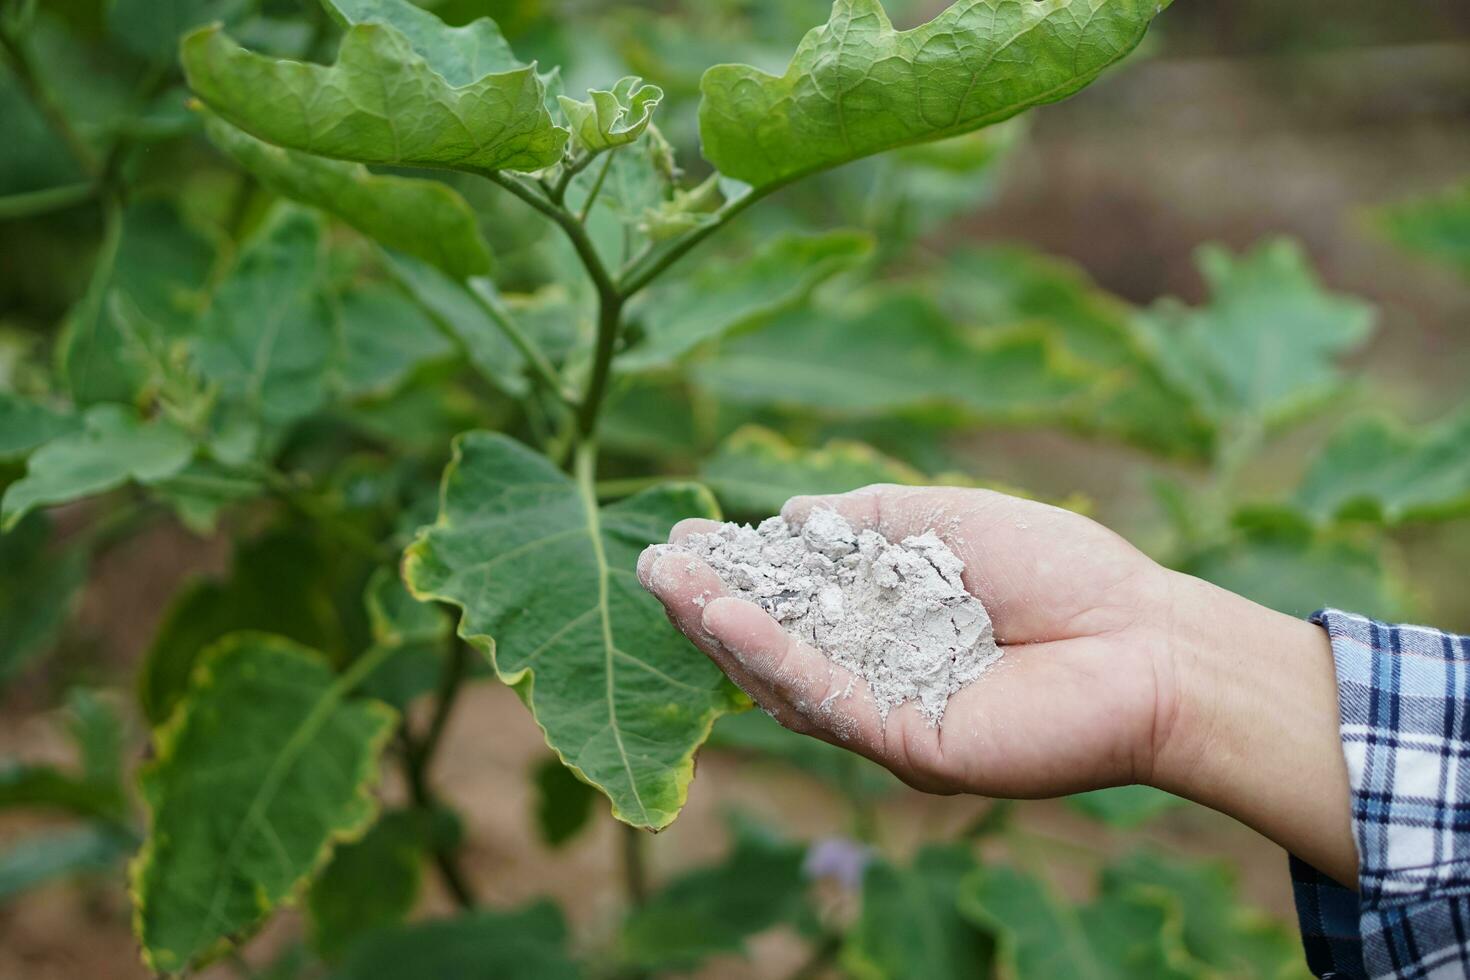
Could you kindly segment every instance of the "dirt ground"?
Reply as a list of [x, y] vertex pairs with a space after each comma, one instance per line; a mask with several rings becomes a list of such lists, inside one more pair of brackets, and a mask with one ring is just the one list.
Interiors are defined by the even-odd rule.
[[[1355, 208], [1431, 188], [1460, 175], [1470, 151], [1470, 64], [1464, 48], [1446, 44], [1321, 55], [1304, 61], [1179, 59], [1138, 64], [1072, 102], [1037, 114], [1032, 143], [1014, 163], [1003, 198], [963, 231], [980, 238], [1018, 238], [1081, 261], [1107, 286], [1141, 302], [1166, 292], [1197, 298], [1201, 286], [1186, 256], [1202, 240], [1244, 245], [1269, 232], [1302, 237], [1330, 283], [1379, 302], [1385, 319], [1379, 340], [1358, 359], [1380, 380], [1376, 401], [1415, 418], [1429, 418], [1463, 394], [1470, 358], [1463, 332], [1470, 299], [1452, 275], [1400, 256], [1361, 231]], [[485, 682], [469, 690], [454, 717], [434, 779], [466, 813], [469, 873], [486, 900], [499, 905], [548, 894], [564, 903], [587, 941], [610, 934], [620, 903], [617, 830], [606, 816], [564, 851], [548, 852], [534, 837], [527, 772], [547, 751], [527, 713], [506, 689]], [[144, 977], [128, 927], [127, 899], [116, 876], [106, 881], [54, 885], [0, 907], [0, 978], [32, 980], [127, 980]], [[832, 795], [806, 778], [709, 751], [702, 756], [685, 815], [647, 849], [656, 880], [718, 855], [724, 847], [723, 813], [735, 806], [809, 836], [841, 831], [841, 811]], [[106, 668], [95, 680], [125, 684], [168, 598], [188, 572], [222, 568], [224, 549], [165, 528], [121, 548], [104, 560], [79, 614], [79, 631]], [[1099, 500], [1101, 517], [1126, 529], [1137, 521], [1142, 488], [1124, 453], [1085, 450], [1063, 437], [976, 436], [977, 471], [1049, 493], [1081, 489]], [[1145, 836], [1183, 854], [1222, 856], [1235, 866], [1248, 899], [1286, 922], [1292, 917], [1285, 858], [1279, 849], [1225, 818], [1190, 807], [1161, 817]], [[1019, 815], [1028, 831], [1052, 839], [1058, 881], [1068, 889], [1084, 889], [1091, 863], [1086, 848], [1127, 849], [1139, 835], [1105, 834], [1058, 803], [1023, 804]], [[880, 807], [881, 838], [896, 853], [963, 825], [988, 803], [904, 793]], [[0, 709], [0, 755], [50, 759], [62, 752], [53, 717], [32, 711], [50, 676], [45, 671], [12, 689]], [[710, 965], [700, 977], [780, 977], [802, 958], [795, 939], [777, 934], [756, 941], [750, 960], [731, 958]], [[1445, 625], [1467, 627], [1464, 599], [1428, 587], [1425, 606]], [[259, 945], [273, 947], [300, 930], [299, 920], [289, 914], [273, 925]], [[39, 826], [35, 818], [0, 820], [0, 847]], [[432, 882], [425, 905], [446, 908], [446, 898]], [[1470, 556], [1470, 541], [1459, 535], [1460, 568]], [[1362, 79], [1395, 78], [1381, 91]], [[1278, 480], [1289, 480], [1292, 461], [1285, 460]]]

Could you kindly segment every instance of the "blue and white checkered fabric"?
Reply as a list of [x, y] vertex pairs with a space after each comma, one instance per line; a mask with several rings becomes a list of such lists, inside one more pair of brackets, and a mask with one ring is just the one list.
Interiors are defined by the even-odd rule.
[[1330, 633], [1339, 687], [1340, 730], [1350, 779], [1353, 827], [1359, 853], [1359, 893], [1353, 893], [1293, 858], [1291, 870], [1309, 967], [1320, 977], [1461, 980], [1470, 975], [1470, 638], [1421, 627], [1387, 624], [1329, 609], [1312, 617]]

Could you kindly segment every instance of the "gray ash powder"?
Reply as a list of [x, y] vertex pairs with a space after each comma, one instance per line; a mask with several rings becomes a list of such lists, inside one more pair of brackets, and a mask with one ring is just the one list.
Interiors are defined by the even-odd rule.
[[799, 532], [776, 516], [756, 528], [726, 524], [714, 532], [691, 535], [678, 545], [711, 566], [734, 595], [758, 603], [790, 633], [867, 683], [882, 718], [899, 705], [913, 700], [931, 724], [939, 725], [950, 696], [979, 677], [1001, 657], [987, 610], [962, 584], [963, 562], [931, 531], [893, 544], [875, 531], [857, 531], [835, 510], [814, 510]]

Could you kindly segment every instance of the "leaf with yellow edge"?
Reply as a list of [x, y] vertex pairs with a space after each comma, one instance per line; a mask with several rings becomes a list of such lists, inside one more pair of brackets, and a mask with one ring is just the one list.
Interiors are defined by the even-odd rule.
[[279, 637], [244, 632], [225, 638], [206, 655], [182, 704], [155, 737], [156, 758], [140, 774], [141, 793], [151, 813], [150, 832], [131, 869], [136, 929], [147, 965], [160, 973], [188, 971], [228, 942], [254, 929], [277, 904], [287, 901], [324, 864], [335, 842], [362, 834], [374, 817], [375, 805], [368, 788], [376, 781], [378, 755], [395, 726], [396, 712], [377, 702], [347, 697], [376, 662], [365, 657], [338, 678], [320, 654]]
[[469, 432], [455, 439], [453, 459], [444, 474], [439, 518], [407, 551], [403, 578], [419, 598], [450, 602], [463, 610], [459, 634], [488, 654], [500, 678], [517, 689], [561, 760], [611, 799], [614, 817], [633, 825], [657, 830], [671, 823], [684, 803], [693, 773], [693, 754], [720, 715], [743, 706], [743, 700], [712, 663], [668, 625], [661, 606], [637, 583], [635, 561], [646, 544], [664, 541], [671, 526], [682, 517], [716, 517], [715, 502], [701, 486], [666, 484], [607, 507], [597, 507], [590, 458], [579, 456], [577, 479], [566, 476], [548, 459], [500, 433]]

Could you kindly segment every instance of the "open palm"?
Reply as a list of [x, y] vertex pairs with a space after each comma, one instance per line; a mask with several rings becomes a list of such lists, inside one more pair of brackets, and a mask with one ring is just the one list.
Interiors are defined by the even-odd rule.
[[679, 540], [712, 524], [692, 519], [673, 528], [669, 547], [648, 551], [638, 567], [641, 580], [663, 602], [673, 622], [759, 704], [788, 728], [854, 749], [922, 790], [1018, 797], [1048, 796], [1148, 779], [1157, 740], [1172, 711], [1174, 684], [1168, 658], [1168, 574], [1118, 535], [1082, 516], [1048, 505], [983, 490], [878, 485], [838, 496], [793, 498], [782, 514], [798, 527], [814, 507], [831, 507], [860, 529], [873, 529], [895, 541], [933, 529], [965, 563], [965, 585], [989, 610], [1005, 658], [978, 681], [952, 695], [941, 726], [930, 725], [914, 704], [899, 705], [884, 720], [860, 679], [849, 690], [850, 674], [789, 636], [757, 605], [730, 596], [712, 569], [678, 550]]

